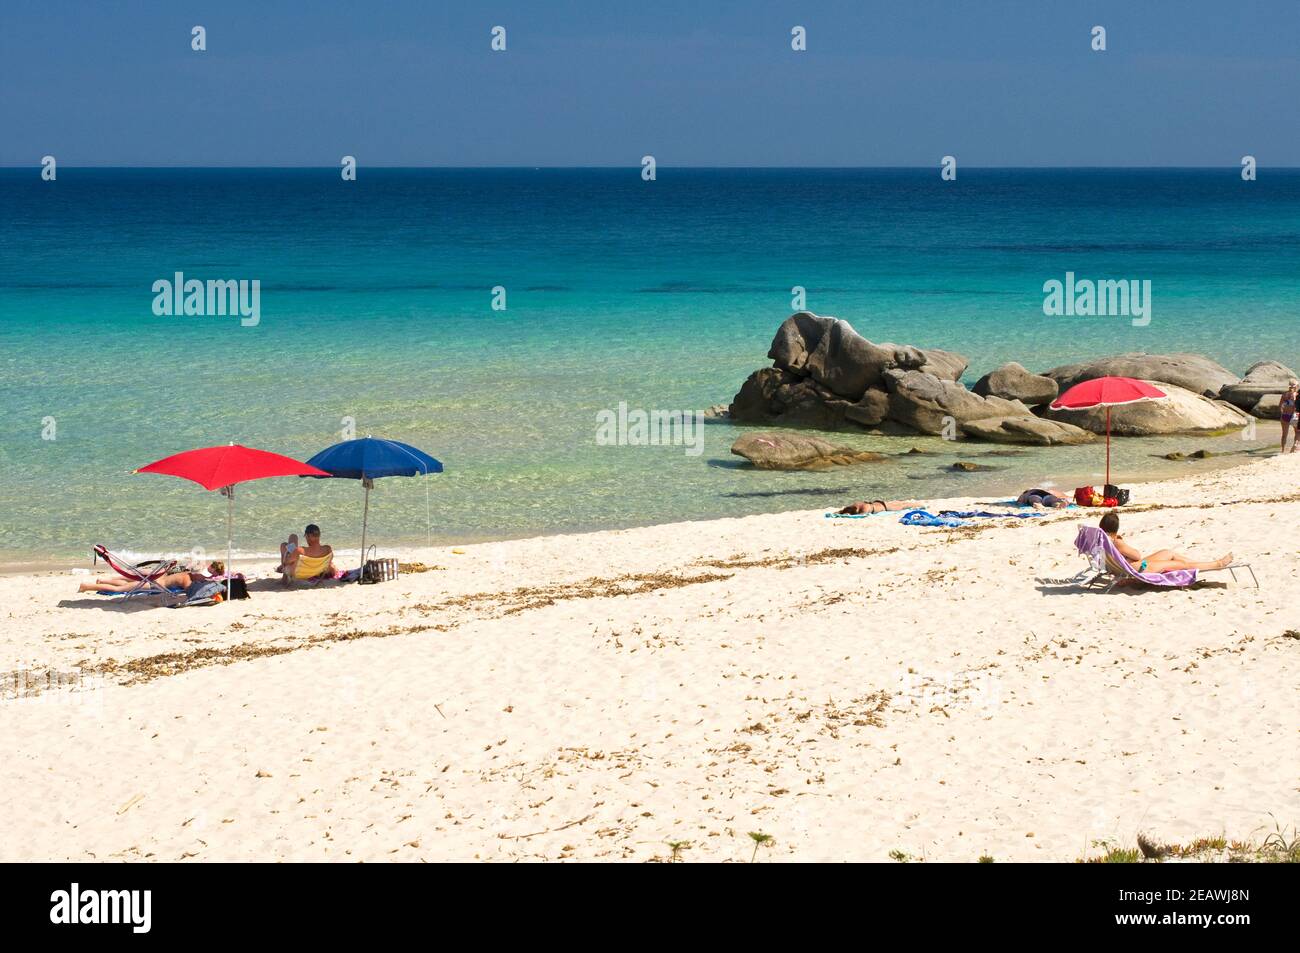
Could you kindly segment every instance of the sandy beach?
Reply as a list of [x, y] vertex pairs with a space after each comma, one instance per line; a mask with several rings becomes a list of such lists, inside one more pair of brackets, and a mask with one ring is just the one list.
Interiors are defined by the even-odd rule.
[[[616, 861], [684, 860], [749, 861], [760, 833], [759, 861], [1073, 861], [1144, 834], [1174, 844], [1209, 835], [1249, 841], [1300, 821], [1299, 627], [1285, 594], [1294, 579], [1300, 500], [1300, 454], [1135, 488], [1121, 530], [1144, 552], [1167, 546], [1209, 558], [1231, 550], [1258, 575], [1213, 573], [1189, 591], [1087, 591], [1065, 581], [1085, 567], [1072, 546], [1077, 527], [1099, 512], [1074, 510], [953, 530], [900, 526], [896, 514], [828, 520], [820, 510], [408, 552], [403, 559], [428, 567], [380, 585], [281, 590], [261, 564], [250, 600], [208, 608], [169, 609], [75, 594], [83, 575], [61, 572], [0, 577], [0, 748], [7, 754], [0, 794], [0, 860]], [[930, 502], [932, 512], [972, 502]]]

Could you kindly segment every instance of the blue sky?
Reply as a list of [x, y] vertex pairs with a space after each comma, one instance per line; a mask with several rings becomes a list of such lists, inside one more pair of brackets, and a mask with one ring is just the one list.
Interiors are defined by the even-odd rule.
[[[0, 166], [33, 166], [50, 153], [64, 166], [333, 166], [347, 153], [366, 166], [634, 166], [648, 153], [663, 166], [828, 166], [935, 165], [947, 153], [966, 166], [1234, 166], [1249, 152], [1264, 166], [1300, 166], [1300, 2], [1293, 0], [944, 0], [560, 2], [333, 2], [126, 0], [114, 2], [0, 1]], [[1090, 30], [1096, 23], [1107, 27], [1107, 52], [1090, 50]], [[508, 52], [490, 52], [490, 28], [507, 27]], [[190, 51], [190, 28], [207, 27], [208, 52]], [[807, 27], [808, 52], [790, 50], [790, 28]]]

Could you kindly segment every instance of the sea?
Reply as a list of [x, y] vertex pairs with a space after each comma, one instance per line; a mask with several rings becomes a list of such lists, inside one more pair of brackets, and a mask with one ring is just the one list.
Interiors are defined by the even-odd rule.
[[[403, 440], [439, 458], [443, 474], [377, 480], [370, 498], [368, 537], [380, 550], [839, 506], [860, 498], [1005, 497], [1029, 486], [1070, 487], [1103, 479], [1104, 446], [1014, 449], [936, 439], [836, 434], [835, 441], [892, 455], [886, 462], [822, 472], [755, 472], [728, 451], [743, 429], [723, 419], [702, 424], [697, 446], [600, 439], [600, 421], [622, 411], [697, 412], [730, 400], [750, 372], [763, 366], [774, 331], [798, 307], [847, 320], [867, 339], [957, 350], [971, 359], [965, 383], [1009, 360], [1036, 371], [1090, 357], [1129, 351], [1203, 353], [1239, 374], [1261, 358], [1300, 365], [1300, 170], [1263, 170], [1250, 182], [1236, 169], [970, 169], [945, 182], [936, 169], [679, 169], [661, 166], [651, 181], [639, 169], [369, 169], [346, 182], [338, 169], [60, 169], [52, 182], [37, 167], [0, 170], [0, 566], [85, 563], [95, 542], [132, 555], [226, 551], [226, 500], [187, 481], [132, 471], [176, 451], [235, 442], [304, 459], [354, 433]], [[239, 555], [274, 553], [278, 542], [313, 521], [342, 553], [359, 548], [364, 493], [358, 481], [284, 478], [245, 483], [235, 491], [234, 546]], [[1262, 425], [1254, 435], [1115, 440], [1112, 465], [1116, 483], [1192, 470], [1269, 453], [1278, 430]], [[1077, 279], [1150, 281], [1150, 318], [1045, 314], [1045, 283]], [[258, 282], [257, 316], [175, 313], [156, 289], [181, 280]], [[1162, 454], [1208, 448], [1221, 455], [1207, 462], [1170, 462]], [[977, 462], [978, 472], [953, 471], [955, 461]]]

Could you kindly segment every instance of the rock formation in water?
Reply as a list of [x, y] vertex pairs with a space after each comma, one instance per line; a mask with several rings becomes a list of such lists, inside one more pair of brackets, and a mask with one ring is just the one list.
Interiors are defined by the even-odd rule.
[[731, 402], [728, 415], [737, 422], [900, 435], [921, 433], [1011, 443], [1053, 445], [1082, 443], [1105, 431], [1105, 410], [1051, 411], [1048, 406], [1059, 394], [1079, 383], [1101, 376], [1132, 377], [1153, 382], [1168, 393], [1168, 400], [1112, 408], [1111, 433], [1134, 436], [1224, 431], [1246, 425], [1249, 412], [1261, 417], [1276, 416], [1277, 398], [1295, 372], [1274, 361], [1258, 361], [1241, 380], [1216, 362], [1197, 354], [1122, 354], [1059, 367], [1036, 374], [1012, 361], [981, 377], [970, 390], [961, 381], [969, 360], [956, 352], [867, 340], [843, 320], [800, 311], [781, 323], [767, 354], [774, 364], [751, 373]]

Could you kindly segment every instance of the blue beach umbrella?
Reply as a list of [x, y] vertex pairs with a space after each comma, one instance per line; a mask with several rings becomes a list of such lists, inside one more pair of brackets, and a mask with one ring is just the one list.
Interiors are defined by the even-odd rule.
[[444, 472], [442, 463], [421, 450], [401, 442], [368, 436], [338, 443], [321, 451], [311, 458], [310, 465], [336, 478], [360, 479], [365, 490], [361, 559], [364, 567], [366, 548], [366, 532], [368, 521], [369, 495], [374, 479], [384, 477], [425, 475]]

